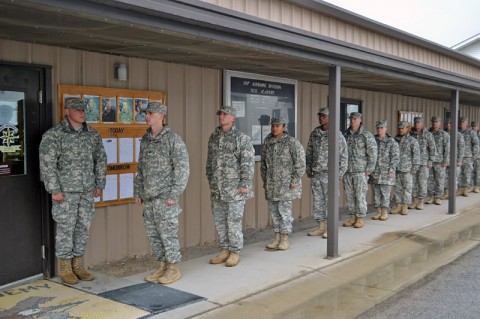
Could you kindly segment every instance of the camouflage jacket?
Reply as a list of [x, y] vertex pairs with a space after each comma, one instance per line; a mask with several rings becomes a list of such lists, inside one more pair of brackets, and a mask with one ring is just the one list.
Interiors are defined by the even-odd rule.
[[372, 173], [375, 168], [377, 160], [377, 147], [374, 136], [361, 125], [357, 132], [353, 133], [349, 127], [344, 134], [348, 149], [348, 165], [347, 172], [352, 173], [360, 173], [365, 172]]
[[[254, 149], [250, 138], [235, 128], [232, 128], [228, 133], [223, 133], [218, 126], [209, 138], [206, 168], [206, 174], [211, 190], [211, 198], [218, 201], [231, 202], [254, 198], [253, 186], [254, 164]], [[247, 188], [249, 191], [245, 194], [239, 194], [239, 188]]]
[[419, 144], [420, 152], [420, 165], [423, 166], [428, 164], [432, 164], [435, 162], [439, 162], [437, 150], [434, 138], [432, 134], [428, 130], [424, 128], [419, 133], [413, 130], [409, 133], [412, 137], [416, 138]]
[[459, 163], [463, 161], [464, 154], [465, 150], [465, 142], [462, 134], [457, 134], [457, 163]]
[[[378, 135], [375, 135], [375, 139], [377, 144], [378, 153], [376, 166], [374, 171], [371, 176], [373, 183], [377, 184], [388, 185], [395, 185], [395, 175], [396, 169], [400, 159], [399, 148], [398, 144], [393, 137], [387, 134], [384, 139], [379, 139]], [[389, 176], [389, 174], [393, 174], [393, 176]]]
[[162, 131], [154, 138], [151, 133], [151, 128], [148, 128], [146, 133], [141, 140], [137, 175], [134, 182], [134, 196], [146, 200], [150, 200], [156, 198], [160, 198], [177, 202], [179, 197], [182, 193], [187, 185], [189, 174], [189, 157], [186, 146], [181, 137], [172, 131], [168, 127], [164, 127]]
[[463, 135], [465, 145], [464, 154], [464, 158], [472, 158], [476, 159], [479, 155], [479, 143], [478, 138], [475, 132], [470, 129], [466, 129], [465, 131], [459, 131], [459, 133]]
[[84, 123], [82, 129], [77, 131], [72, 127], [65, 117], [62, 122], [45, 132], [41, 140], [39, 152], [41, 180], [44, 182], [47, 192], [51, 194], [62, 192], [80, 192], [93, 191], [95, 188], [100, 189], [104, 189], [106, 180], [106, 165], [107, 159], [101, 137], [95, 129]]
[[[298, 140], [285, 133], [278, 139], [271, 134], [266, 137], [262, 148], [261, 161], [261, 176], [265, 191], [265, 198], [270, 201], [286, 201], [300, 198], [302, 193], [302, 186], [301, 179], [305, 171], [305, 153], [302, 145]], [[293, 189], [290, 189], [290, 184], [297, 186]]]
[[438, 157], [436, 162], [443, 164], [449, 165], [450, 159], [450, 135], [446, 132], [442, 130], [434, 131], [431, 129], [429, 129], [430, 133], [433, 135], [435, 142], [437, 150]]
[[409, 134], [403, 136], [397, 135], [395, 139], [399, 145], [400, 160], [397, 166], [397, 171], [405, 173], [409, 172], [413, 174], [416, 173], [419, 168], [420, 164], [420, 151], [418, 141], [414, 137]]
[[[328, 131], [323, 131], [319, 125], [311, 132], [307, 146], [306, 157], [306, 173], [311, 176], [315, 172], [328, 171]], [[338, 145], [339, 149], [339, 178], [343, 177], [347, 169], [348, 163], [348, 152], [345, 139], [343, 135], [339, 133], [339, 141]]]

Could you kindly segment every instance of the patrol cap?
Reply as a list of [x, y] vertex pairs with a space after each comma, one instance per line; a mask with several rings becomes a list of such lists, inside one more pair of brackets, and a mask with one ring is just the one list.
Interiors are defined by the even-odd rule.
[[414, 117], [414, 122], [424, 122], [424, 121], [423, 117], [419, 117], [421, 116], [417, 117]]
[[399, 122], [398, 123], [397, 128], [407, 128], [408, 126], [408, 122], [406, 121], [401, 121]]
[[375, 125], [377, 128], [386, 127], [387, 127], [387, 120], [379, 120], [377, 121], [376, 121]]
[[280, 118], [272, 118], [270, 122], [271, 125], [278, 124], [287, 124], [287, 121], [285, 117], [283, 116], [278, 117]]
[[459, 122], [468, 122], [468, 117], [462, 116], [459, 117]]
[[432, 116], [431, 121], [434, 122], [440, 122], [441, 121], [440, 117], [436, 116]]
[[65, 109], [73, 109], [81, 111], [85, 111], [86, 108], [83, 101], [79, 98], [70, 98], [65, 101]]
[[471, 126], [478, 126], [478, 122], [472, 121], [471, 124]]
[[147, 108], [141, 111], [145, 112], [156, 113], [161, 113], [165, 115], [167, 115], [167, 106], [160, 102], [149, 102]]
[[233, 115], [235, 118], [237, 113], [236, 110], [236, 109], [230, 106], [221, 106], [219, 110], [215, 113], [218, 115], [222, 112], [226, 114]]
[[350, 113], [350, 118], [358, 118], [362, 119], [363, 117], [361, 113], [357, 112], [354, 112]]
[[317, 114], [320, 115], [320, 114], [329, 115], [329, 108], [327, 107], [321, 107], [318, 112]]

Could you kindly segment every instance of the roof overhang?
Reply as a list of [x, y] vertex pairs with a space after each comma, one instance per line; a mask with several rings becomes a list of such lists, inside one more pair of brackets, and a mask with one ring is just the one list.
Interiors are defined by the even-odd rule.
[[[65, 1], [61, 0], [32, 0], [12, 1], [0, 0], [0, 38], [97, 52], [109, 54], [186, 64], [210, 68], [243, 71], [328, 85], [329, 66], [336, 65], [342, 66], [342, 86], [346, 87], [426, 98], [449, 102], [452, 90], [460, 90], [460, 104], [480, 106], [480, 81], [424, 65], [302, 30], [250, 16], [195, 0], [162, 1], [158, 0], [90, 0]], [[472, 67], [480, 67], [479, 61], [471, 59]]]

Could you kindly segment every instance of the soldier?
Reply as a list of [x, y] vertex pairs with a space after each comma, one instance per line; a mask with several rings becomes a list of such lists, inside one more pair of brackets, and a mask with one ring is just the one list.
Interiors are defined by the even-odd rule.
[[96, 130], [86, 124], [85, 103], [79, 98], [72, 98], [65, 101], [65, 117], [61, 123], [50, 129], [43, 136], [40, 145], [40, 167], [41, 179], [44, 183], [47, 192], [51, 194], [52, 202], [52, 216], [56, 223], [56, 256], [60, 261], [60, 276], [63, 282], [70, 284], [77, 284], [79, 279], [89, 281], [95, 278], [82, 267], [82, 256], [84, 255], [89, 235], [89, 229], [95, 213], [94, 206], [94, 197], [99, 197], [105, 187], [106, 177], [106, 164], [107, 160], [101, 137]]
[[[313, 208], [314, 214], [314, 218], [319, 224], [318, 228], [308, 233], [309, 236], [321, 236], [326, 239], [328, 237], [326, 223], [327, 218], [328, 180], [328, 120], [329, 110], [326, 106], [319, 109], [318, 116], [320, 125], [313, 130], [310, 135], [307, 147], [306, 156], [306, 173], [308, 177], [312, 179]], [[339, 133], [339, 139], [338, 143], [339, 149], [339, 179], [343, 178], [348, 166], [348, 153], [345, 139], [343, 135]]]
[[366, 199], [368, 187], [368, 176], [373, 173], [377, 160], [377, 147], [374, 136], [363, 127], [362, 122], [363, 118], [361, 113], [353, 111], [350, 115], [350, 126], [344, 134], [348, 148], [348, 166], [347, 171], [344, 176], [344, 184], [348, 209], [351, 219], [345, 222], [342, 226], [349, 227], [362, 228], [364, 225], [364, 218], [367, 212], [367, 201]]
[[409, 132], [408, 122], [404, 121], [400, 121], [397, 126], [398, 130], [398, 135], [394, 138], [399, 145], [400, 159], [396, 169], [396, 173], [395, 194], [396, 208], [391, 211], [391, 214], [397, 214], [408, 215], [408, 207], [411, 203], [412, 199], [413, 177], [416, 173], [420, 164], [420, 152], [419, 145], [416, 139], [407, 133]]
[[[474, 162], [473, 184], [474, 185], [473, 190], [474, 193], [479, 193], [480, 191], [480, 155], [478, 156]], [[471, 128], [475, 133], [479, 139], [480, 142], [480, 134], [479, 130], [480, 126], [479, 122], [472, 121], [471, 124]], [[479, 151], [480, 153], [480, 148]]]
[[254, 149], [250, 138], [234, 127], [236, 112], [235, 108], [228, 106], [222, 106], [217, 112], [220, 125], [215, 130], [209, 138], [206, 171], [211, 191], [211, 202], [219, 244], [222, 250], [218, 256], [209, 261], [213, 264], [219, 264], [225, 262], [228, 267], [236, 266], [239, 261], [239, 253], [243, 246], [242, 222], [244, 211], [245, 201], [253, 197]]
[[271, 215], [275, 237], [274, 241], [270, 242], [266, 247], [270, 249], [286, 250], [289, 246], [288, 236], [292, 231], [292, 200], [301, 197], [302, 191], [302, 186], [301, 179], [305, 171], [305, 153], [303, 147], [300, 142], [285, 131], [286, 119], [282, 118], [272, 118], [271, 123], [271, 133], [265, 138], [261, 155], [261, 176], [265, 191], [265, 197], [268, 202], [268, 208]]
[[[465, 146], [463, 135], [459, 133], [458, 135], [457, 133], [457, 159], [456, 164], [454, 164], [454, 166], [448, 166], [457, 170], [456, 175], [457, 181], [456, 179], [455, 187], [457, 188], [458, 184], [458, 180], [463, 160], [463, 158]], [[444, 184], [444, 195], [440, 198], [443, 200], [448, 200], [449, 194], [448, 188], [449, 180], [449, 174], [448, 170], [446, 170]], [[447, 121], [447, 125], [445, 130], [448, 134], [451, 130], [451, 121], [449, 118]]]
[[371, 179], [373, 183], [374, 201], [374, 205], [378, 212], [371, 219], [385, 221], [388, 219], [388, 209], [390, 206], [390, 199], [392, 187], [395, 183], [396, 170], [399, 160], [399, 147], [394, 138], [387, 134], [387, 120], [378, 120], [376, 124], [377, 135], [374, 136], [377, 144], [378, 153], [376, 166], [374, 171], [371, 176]]
[[463, 135], [465, 144], [464, 155], [458, 182], [458, 188], [457, 195], [462, 195], [468, 198], [469, 189], [472, 184], [473, 164], [478, 157], [479, 149], [479, 141], [476, 133], [468, 128], [468, 118], [461, 116], [459, 119], [459, 132]]
[[449, 165], [450, 154], [450, 138], [449, 134], [441, 129], [441, 122], [439, 116], [432, 116], [431, 121], [432, 125], [429, 131], [433, 136], [435, 141], [438, 156], [436, 161], [433, 162], [433, 166], [430, 168], [428, 182], [428, 192], [429, 200], [425, 203], [432, 204], [441, 205], [441, 198], [444, 192], [445, 170]]
[[181, 137], [164, 125], [163, 121], [167, 113], [167, 107], [159, 102], [150, 102], [145, 110], [146, 114], [146, 124], [150, 126], [141, 140], [137, 174], [134, 183], [134, 194], [137, 205], [144, 204], [143, 214], [146, 231], [155, 257], [160, 263], [159, 268], [143, 279], [147, 281], [163, 284], [170, 284], [180, 279], [181, 275], [177, 265], [181, 260], [180, 246], [178, 238], [178, 217], [181, 211], [178, 201], [187, 184], [189, 175], [189, 157], [186, 146]]
[[432, 134], [424, 127], [424, 121], [422, 117], [414, 117], [414, 126], [410, 133], [418, 141], [420, 149], [420, 166], [413, 178], [413, 187], [412, 194], [413, 198], [412, 203], [408, 208], [412, 209], [423, 210], [424, 208], [424, 200], [427, 196], [427, 186], [429, 169], [432, 167], [434, 162], [438, 161], [438, 156], [434, 138]]

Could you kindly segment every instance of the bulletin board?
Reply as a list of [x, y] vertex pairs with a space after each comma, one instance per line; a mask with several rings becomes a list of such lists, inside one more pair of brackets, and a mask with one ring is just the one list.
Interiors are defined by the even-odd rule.
[[82, 98], [86, 107], [86, 122], [98, 131], [102, 139], [107, 156], [106, 186], [101, 197], [95, 199], [95, 207], [101, 207], [135, 202], [133, 191], [133, 182], [138, 166], [138, 160], [141, 139], [145, 133], [148, 127], [145, 122], [145, 113], [140, 111], [146, 108], [149, 102], [157, 101], [166, 104], [166, 96], [165, 92], [96, 87], [65, 85], [58, 85], [58, 94], [59, 122], [64, 116], [64, 103], [71, 98]]

